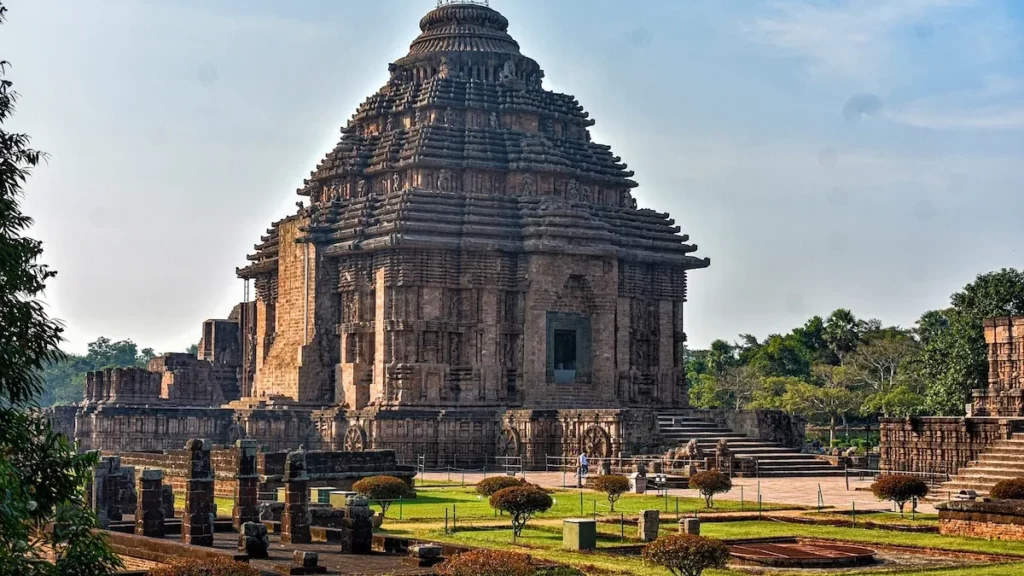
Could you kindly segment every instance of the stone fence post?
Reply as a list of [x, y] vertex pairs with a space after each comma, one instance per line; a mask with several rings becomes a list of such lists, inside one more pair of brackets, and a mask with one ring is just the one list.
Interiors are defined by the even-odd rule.
[[210, 457], [210, 441], [202, 439], [190, 439], [185, 446], [188, 459], [185, 480], [185, 498], [181, 537], [183, 543], [200, 546], [212, 546], [214, 535], [213, 516], [214, 482]]
[[164, 534], [164, 513], [162, 507], [162, 470], [144, 470], [141, 475], [138, 493], [138, 500], [135, 515], [135, 530], [136, 534], [148, 537], [162, 538]]

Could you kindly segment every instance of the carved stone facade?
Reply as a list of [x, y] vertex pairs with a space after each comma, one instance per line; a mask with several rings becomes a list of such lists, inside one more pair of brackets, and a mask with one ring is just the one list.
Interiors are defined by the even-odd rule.
[[[144, 396], [152, 405], [138, 424], [133, 409], [93, 391], [77, 417], [76, 434], [94, 448], [143, 450], [167, 449], [197, 435], [230, 442], [250, 437], [278, 449], [394, 449], [401, 460], [481, 462], [497, 455], [517, 455], [538, 466], [546, 455], [620, 455], [653, 449], [657, 435], [655, 409], [686, 407], [684, 307], [689, 271], [709, 266], [667, 214], [637, 208], [631, 171], [605, 146], [591, 141], [593, 121], [573, 97], [544, 90], [541, 66], [521, 53], [504, 17], [484, 5], [450, 3], [427, 13], [408, 54], [390, 66], [391, 80], [357, 109], [338, 142], [297, 192], [310, 201], [295, 214], [272, 224], [238, 275], [254, 287], [255, 300], [240, 305], [228, 320], [205, 323], [198, 367], [179, 368], [172, 383], [205, 382], [212, 396], [166, 393], [169, 367], [150, 366], [157, 376], [135, 375], [131, 405]], [[169, 405], [190, 395], [209, 409], [176, 409]], [[153, 393], [155, 378], [163, 382], [160, 394]]]

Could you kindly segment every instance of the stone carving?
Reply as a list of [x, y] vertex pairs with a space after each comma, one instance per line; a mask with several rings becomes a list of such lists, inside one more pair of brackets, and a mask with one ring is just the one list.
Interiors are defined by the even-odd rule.
[[533, 175], [528, 173], [523, 176], [522, 181], [522, 192], [524, 196], [536, 196], [536, 184], [535, 179]]
[[414, 126], [416, 126], [420, 125], [421, 121], [421, 114], [420, 110], [416, 110], [413, 116], [413, 120], [412, 122]]
[[593, 188], [589, 186], [584, 186], [582, 189], [581, 199], [583, 202], [590, 203], [594, 202], [594, 195]]
[[508, 60], [504, 65], [499, 75], [499, 83], [506, 84], [514, 82], [517, 78], [516, 73], [516, 66], [514, 61]]
[[392, 177], [392, 192], [396, 192], [401, 190], [402, 183], [402, 179], [401, 175], [397, 172], [395, 172]]
[[356, 188], [357, 197], [361, 197], [365, 196], [366, 192], [366, 182], [364, 179], [360, 179], [357, 183]]
[[591, 425], [583, 432], [583, 449], [588, 456], [599, 458], [605, 458], [610, 455], [611, 445], [607, 432], [599, 426], [595, 425]]
[[521, 443], [519, 434], [517, 430], [506, 426], [502, 428], [498, 438], [497, 454], [501, 456], [517, 456], [521, 454]]
[[704, 459], [704, 454], [702, 449], [696, 439], [691, 439], [685, 447], [685, 456], [692, 461], [698, 461]]
[[444, 126], [449, 127], [454, 126], [454, 118], [452, 109], [450, 107], [445, 110], [443, 118], [444, 118]]
[[362, 427], [358, 425], [350, 425], [346, 433], [344, 442], [345, 450], [352, 452], [360, 452], [366, 450], [366, 434]]
[[266, 526], [261, 523], [251, 522], [247, 522], [242, 525], [238, 540], [238, 551], [247, 554], [252, 558], [261, 559], [268, 557], [268, 551], [270, 543]]
[[442, 79], [446, 79], [450, 77], [451, 73], [450, 66], [447, 56], [442, 56], [440, 62], [438, 73], [438, 77]]
[[579, 199], [580, 195], [580, 186], [579, 182], [575, 179], [570, 179], [566, 186], [566, 198], [574, 201]]
[[439, 191], [446, 192], [451, 191], [452, 185], [452, 175], [450, 170], [446, 169], [442, 169], [439, 173], [437, 181], [437, 188]]
[[489, 116], [489, 128], [495, 130], [499, 128], [499, 120], [496, 112], [491, 112]]
[[394, 129], [393, 117], [389, 117], [388, 118], [385, 125], [385, 130], [384, 128], [385, 133], [391, 133]]

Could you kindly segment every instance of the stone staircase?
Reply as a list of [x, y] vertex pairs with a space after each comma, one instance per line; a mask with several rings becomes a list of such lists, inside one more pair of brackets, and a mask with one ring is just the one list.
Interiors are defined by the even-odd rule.
[[956, 476], [933, 491], [930, 497], [944, 500], [950, 497], [955, 497], [960, 490], [974, 490], [981, 496], [987, 496], [992, 487], [1001, 480], [1024, 477], [1024, 434], [1013, 434], [1010, 439], [995, 442], [975, 460], [970, 462], [959, 470]]
[[658, 422], [660, 435], [666, 444], [684, 446], [692, 439], [696, 439], [706, 456], [713, 456], [718, 441], [723, 438], [727, 439], [730, 450], [735, 457], [757, 459], [758, 477], [798, 477], [841, 476], [845, 473], [842, 468], [834, 466], [809, 454], [776, 443], [750, 438], [743, 434], [704, 419], [693, 411], [686, 410], [658, 411]]

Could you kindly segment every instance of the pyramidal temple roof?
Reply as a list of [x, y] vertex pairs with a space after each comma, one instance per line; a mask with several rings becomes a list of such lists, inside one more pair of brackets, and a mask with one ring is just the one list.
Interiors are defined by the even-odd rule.
[[[310, 216], [303, 240], [321, 245], [327, 255], [339, 256], [357, 250], [387, 249], [398, 244], [510, 250], [547, 250], [555, 243], [583, 253], [614, 254], [627, 258], [680, 264], [686, 269], [707, 267], [709, 260], [690, 255], [697, 249], [666, 214], [638, 209], [630, 190], [637, 186], [633, 173], [608, 146], [593, 142], [588, 129], [595, 123], [575, 98], [543, 89], [544, 73], [536, 61], [521, 54], [519, 44], [508, 34], [509, 20], [488, 6], [477, 3], [446, 2], [429, 12], [420, 22], [421, 34], [412, 42], [408, 54], [389, 65], [390, 80], [362, 103], [341, 132], [341, 139], [317, 166], [297, 193], [311, 200], [301, 214]], [[273, 230], [250, 258], [247, 275], [271, 267], [276, 257]]]

